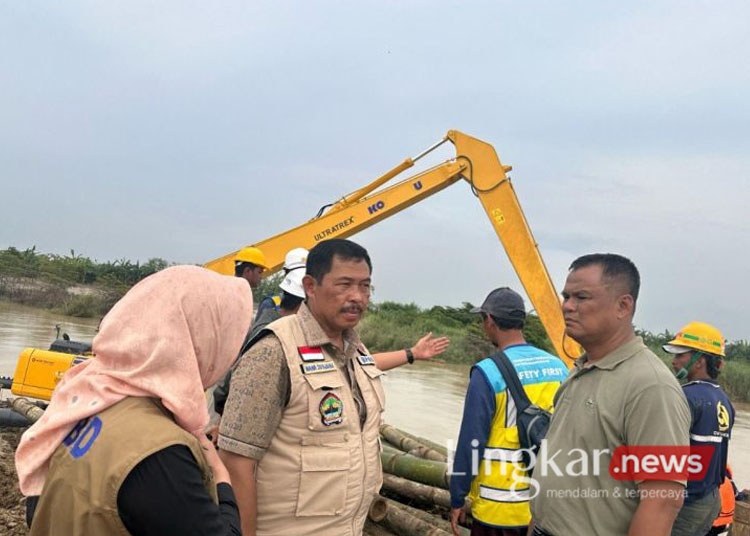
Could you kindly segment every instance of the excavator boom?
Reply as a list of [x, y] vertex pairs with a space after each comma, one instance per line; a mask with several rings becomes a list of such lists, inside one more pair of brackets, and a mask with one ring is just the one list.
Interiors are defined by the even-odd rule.
[[[452, 129], [441, 141], [414, 158], [409, 158], [371, 183], [344, 197], [323, 214], [294, 228], [253, 244], [264, 252], [269, 266], [268, 275], [281, 268], [286, 253], [296, 247], [310, 248], [322, 240], [348, 237], [381, 221], [463, 179], [467, 181], [482, 204], [535, 310], [546, 330], [558, 355], [568, 363], [580, 354], [580, 349], [574, 341], [565, 338], [564, 325], [559, 298], [507, 174], [511, 168], [502, 165], [493, 147], [487, 143]], [[380, 190], [385, 183], [411, 167], [418, 160], [446, 141], [452, 142], [457, 150], [455, 158]], [[234, 259], [236, 251], [207, 263], [205, 267], [227, 275], [234, 274]]]

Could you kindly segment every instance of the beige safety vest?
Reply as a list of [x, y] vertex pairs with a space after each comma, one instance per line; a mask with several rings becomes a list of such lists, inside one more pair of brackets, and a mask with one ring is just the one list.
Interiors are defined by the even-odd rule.
[[117, 497], [121, 484], [136, 465], [150, 455], [172, 445], [182, 444], [188, 447], [200, 466], [206, 487], [214, 502], [218, 504], [216, 488], [212, 473], [197, 439], [176, 424], [169, 413], [154, 399], [131, 396], [100, 413], [80, 422], [56, 450], [52, 457], [47, 478], [34, 515], [30, 536], [64, 535], [68, 536], [129, 535], [118, 514]]
[[380, 378], [381, 374], [369, 355], [355, 358], [354, 377], [364, 399], [367, 415], [362, 427], [347, 376], [322, 347], [309, 348], [297, 314], [274, 321], [268, 327], [281, 341], [289, 370], [291, 383], [290, 398], [276, 432], [257, 469], [258, 536], [322, 535], [339, 536], [361, 536], [369, 506], [382, 485], [379, 432], [384, 402], [384, 393]]

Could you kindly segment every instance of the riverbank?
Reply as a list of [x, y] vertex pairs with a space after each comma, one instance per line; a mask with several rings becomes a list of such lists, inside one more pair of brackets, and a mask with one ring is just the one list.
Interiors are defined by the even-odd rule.
[[53, 310], [69, 316], [86, 317], [102, 316], [133, 285], [145, 277], [168, 266], [167, 262], [162, 259], [151, 259], [143, 264], [123, 259], [114, 261], [99, 262], [71, 251], [69, 255], [63, 255], [37, 252], [35, 247], [22, 250], [12, 247], [0, 251], [0, 298], [14, 302]]
[[108, 287], [97, 285], [71, 284], [65, 281], [58, 281], [27, 277], [16, 277], [0, 274], [0, 299], [25, 305], [51, 310], [64, 315], [77, 317], [88, 318], [103, 316], [122, 295], [128, 288]]

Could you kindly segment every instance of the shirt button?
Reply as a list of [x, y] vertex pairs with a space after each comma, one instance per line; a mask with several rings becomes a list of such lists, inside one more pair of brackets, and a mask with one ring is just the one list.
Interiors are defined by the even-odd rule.
[[312, 429], [314, 428], [312, 424], [309, 424], [308, 427], [310, 430], [314, 430]]
[[349, 434], [347, 433], [345, 433], [343, 437], [343, 438], [345, 442], [349, 440]]

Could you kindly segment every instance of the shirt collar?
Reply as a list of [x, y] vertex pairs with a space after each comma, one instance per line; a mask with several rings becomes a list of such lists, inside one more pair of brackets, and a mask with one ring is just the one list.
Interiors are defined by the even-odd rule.
[[[300, 306], [297, 314], [306, 342], [309, 346], [316, 347], [322, 346], [326, 344], [333, 344], [329, 337], [324, 331], [309, 309], [304, 301]], [[358, 335], [354, 329], [348, 329], [343, 332], [343, 337], [344, 341], [357, 348], [361, 348], [361, 342]]]
[[519, 343], [517, 344], [511, 345], [504, 348], [503, 351], [513, 348], [528, 346], [530, 345], [527, 343]]
[[703, 379], [699, 380], [695, 380], [688, 382], [682, 386], [684, 387], [695, 384], [707, 384], [713, 387], [719, 387], [718, 381], [710, 379]]
[[[642, 349], [643, 345], [642, 338], [638, 336], [617, 348], [596, 362], [591, 362], [588, 368], [598, 368], [604, 370], [612, 370]], [[576, 360], [575, 365], [577, 371], [581, 371], [588, 362], [587, 355], [585, 354]]]

